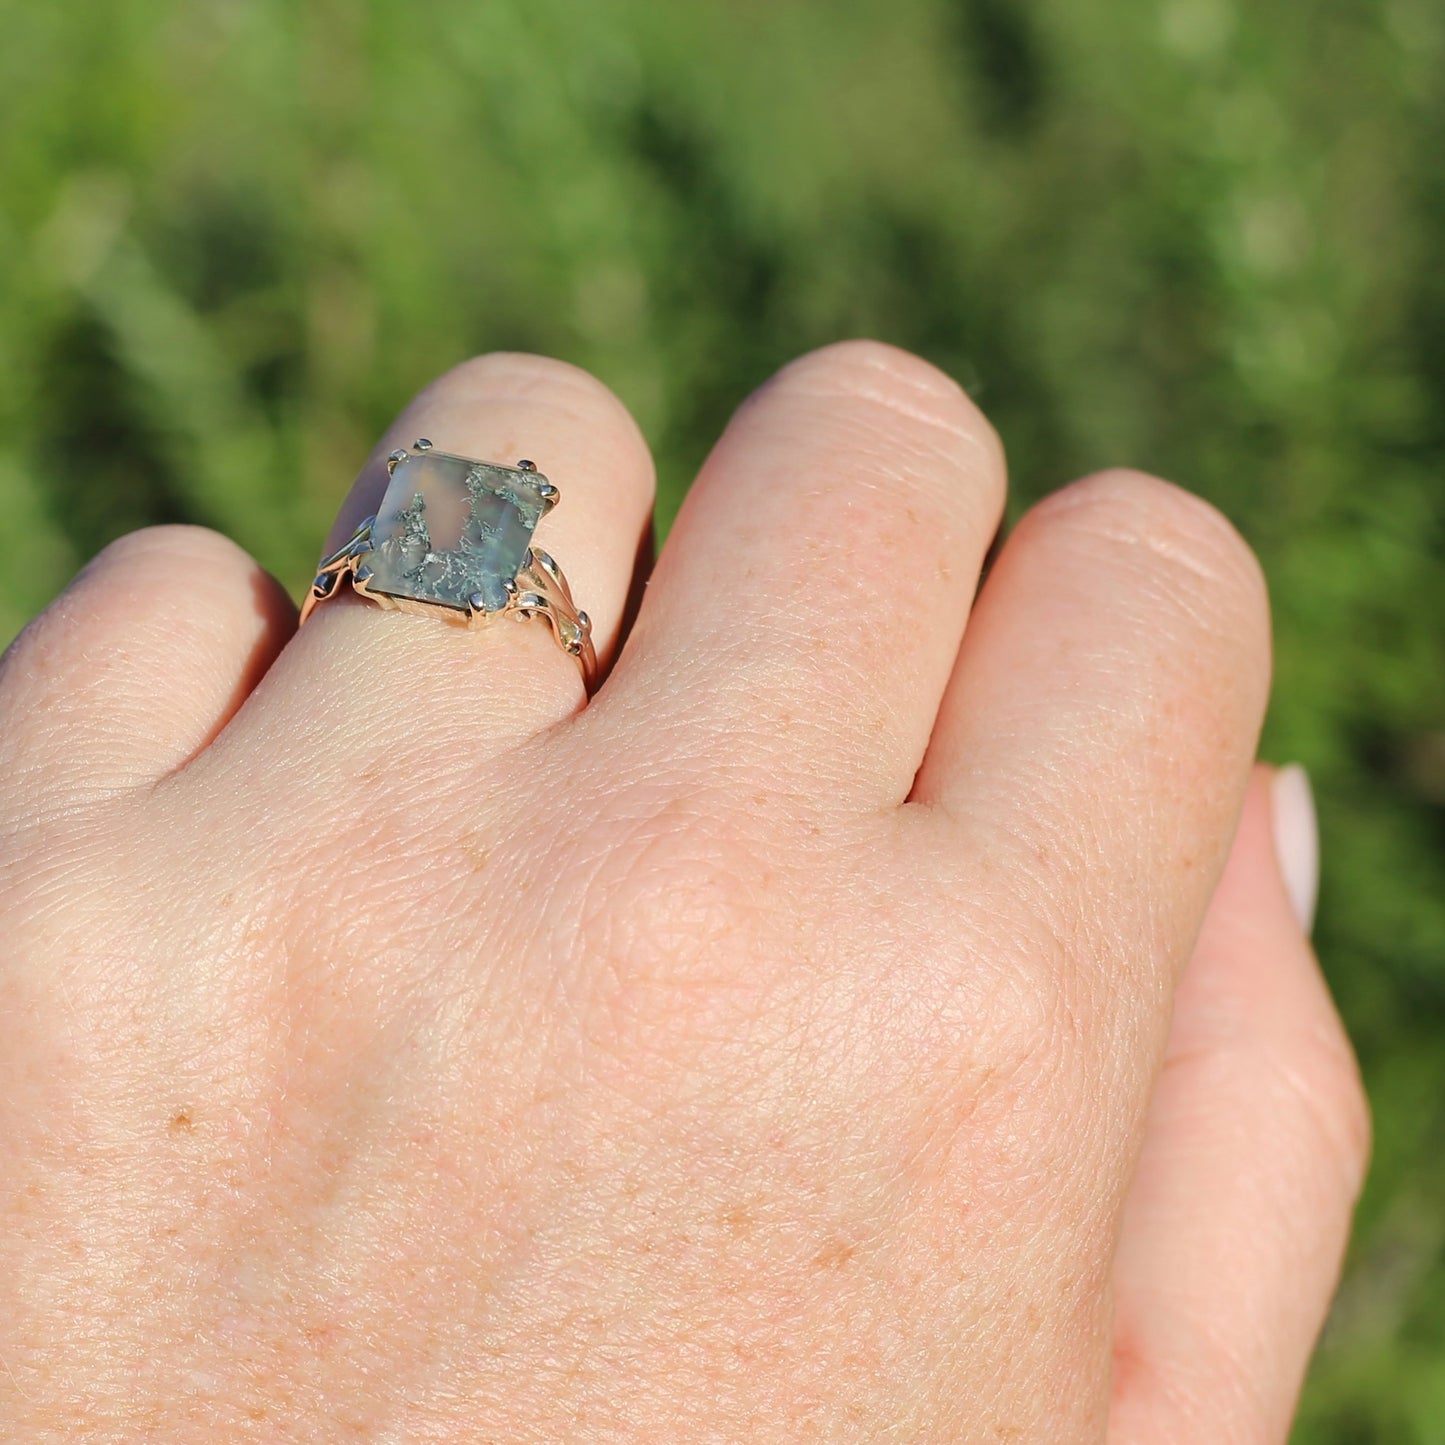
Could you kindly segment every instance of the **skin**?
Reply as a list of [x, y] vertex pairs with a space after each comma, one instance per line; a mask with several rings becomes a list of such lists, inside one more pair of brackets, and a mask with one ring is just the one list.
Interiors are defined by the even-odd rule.
[[1224, 518], [1182, 490], [1134, 473], [1105, 473], [1066, 488], [1027, 514], [976, 591], [1005, 496], [1002, 451], [987, 421], [954, 384], [915, 356], [851, 342], [797, 360], [743, 404], [705, 465], [618, 646], [653, 487], [648, 450], [621, 404], [591, 377], [553, 360], [498, 354], [459, 366], [414, 401], [362, 472], [328, 546], [377, 505], [387, 452], [419, 435], [473, 457], [534, 457], [564, 492], [538, 541], [563, 562], [612, 672], [592, 701], [542, 623], [467, 632], [340, 597], [297, 634], [292, 604], [245, 554], [199, 528], [142, 531], [107, 548], [15, 643], [0, 672], [0, 1441], [922, 1441], [1249, 1445], [1282, 1441], [1334, 1283], [1368, 1149], [1368, 1120], [1351, 1052], [1281, 880], [1256, 742], [1268, 688], [1268, 603], [1257, 563]]

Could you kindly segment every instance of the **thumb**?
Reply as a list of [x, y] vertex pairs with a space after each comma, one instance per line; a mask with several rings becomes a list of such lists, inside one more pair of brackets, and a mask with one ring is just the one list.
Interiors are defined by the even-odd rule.
[[1279, 1445], [1286, 1440], [1305, 1369], [1334, 1289], [1368, 1154], [1369, 1118], [1355, 1059], [1306, 935], [1314, 906], [1317, 848], [1308, 782], [1302, 770], [1256, 768], [1233, 851], [1178, 993], [1167, 1051], [1151, 1107], [1140, 1162], [1127, 1200], [1115, 1270], [1115, 1369], [1109, 1445], [1247, 1445]]

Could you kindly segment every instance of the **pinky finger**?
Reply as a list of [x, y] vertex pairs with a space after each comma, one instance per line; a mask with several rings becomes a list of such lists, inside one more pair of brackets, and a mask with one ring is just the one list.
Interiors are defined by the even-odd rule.
[[[1310, 906], [1312, 861], [1297, 866], [1302, 845], [1313, 845], [1307, 787], [1299, 773], [1256, 771], [1234, 850], [1178, 993], [1169, 1045], [1127, 1205], [1115, 1271], [1115, 1369], [1109, 1445], [1284, 1445], [1307, 1364], [1332, 1296], [1368, 1154], [1369, 1116], [1351, 1050], [1295, 910]], [[1277, 860], [1275, 836], [1287, 840], [1285, 871]]]
[[214, 532], [190, 526], [162, 526], [131, 533], [102, 550], [52, 605], [29, 625], [0, 660], [0, 775], [7, 782], [1, 826], [58, 815], [126, 790], [145, 787], [186, 762], [225, 725], [295, 628], [295, 609], [281, 587], [238, 547]]

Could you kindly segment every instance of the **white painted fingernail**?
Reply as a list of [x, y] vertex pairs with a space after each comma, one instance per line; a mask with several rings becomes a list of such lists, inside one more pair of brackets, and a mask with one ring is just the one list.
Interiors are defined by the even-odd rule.
[[1273, 826], [1276, 851], [1285, 886], [1300, 926], [1308, 934], [1312, 929], [1318, 890], [1319, 849], [1317, 819], [1308, 774], [1301, 765], [1292, 764], [1277, 770], [1272, 782]]

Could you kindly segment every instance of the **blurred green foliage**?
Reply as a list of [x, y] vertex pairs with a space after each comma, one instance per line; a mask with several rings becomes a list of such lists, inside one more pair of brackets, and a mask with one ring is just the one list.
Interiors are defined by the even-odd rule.
[[1362, 1056], [1377, 1113], [1377, 1159], [1342, 1296], [1309, 1384], [1299, 1442], [1445, 1442], [1445, 410], [1445, 9], [1435, 0], [1032, 0], [312, 0], [108, 0], [101, 4], [0, 0], [0, 506], [19, 539], [0, 581], [2, 642], [103, 542], [140, 523], [183, 517], [227, 530], [299, 591], [338, 501], [375, 435], [412, 391], [464, 355], [501, 346], [558, 353], [595, 370], [630, 403], [658, 450], [667, 519], [728, 410], [775, 366], [817, 342], [867, 332], [921, 351], [960, 377], [993, 416], [1011, 452], [1016, 508], [1079, 473], [1114, 462], [1146, 467], [1195, 487], [1234, 517], [1264, 558], [1277, 604], [1278, 688], [1266, 749], [1311, 767], [1326, 834], [1320, 949]]

